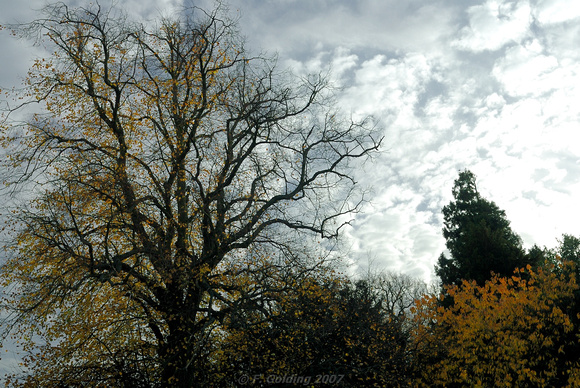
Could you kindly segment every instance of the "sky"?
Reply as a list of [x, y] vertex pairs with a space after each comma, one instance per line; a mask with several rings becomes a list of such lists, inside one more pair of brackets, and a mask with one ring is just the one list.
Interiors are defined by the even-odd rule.
[[[384, 132], [383, 146], [380, 154], [358, 171], [357, 178], [360, 184], [371, 189], [370, 201], [344, 233], [354, 272], [363, 273], [369, 268], [406, 273], [429, 281], [434, 279], [434, 264], [444, 248], [441, 208], [452, 200], [451, 189], [459, 171], [469, 169], [476, 174], [479, 192], [505, 210], [514, 231], [522, 237], [525, 247], [540, 246], [554, 247], [562, 233], [580, 235], [580, 205], [580, 49], [580, 4], [575, 0], [523, 0], [517, 1], [461, 0], [230, 0], [230, 12], [239, 18], [239, 27], [251, 51], [277, 54], [280, 68], [288, 68], [297, 74], [330, 72], [333, 83], [341, 88], [338, 98], [343, 113], [357, 117], [374, 115]], [[11, 38], [6, 31], [0, 31], [0, 89], [17, 85], [37, 53], [28, 43]], [[118, 0], [117, 4], [137, 15], [150, 20], [179, 9], [183, 2], [176, 0]], [[34, 19], [43, 1], [0, 0], [0, 24]], [[212, 7], [212, 0], [194, 2], [203, 7]]]

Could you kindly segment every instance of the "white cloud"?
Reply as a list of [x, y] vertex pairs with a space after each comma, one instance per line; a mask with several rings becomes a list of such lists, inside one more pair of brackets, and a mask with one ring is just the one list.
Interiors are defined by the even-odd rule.
[[460, 32], [460, 38], [456, 40], [452, 43], [454, 47], [465, 50], [477, 52], [488, 50], [497, 50], [511, 42], [519, 42], [530, 34], [528, 28], [531, 21], [530, 15], [531, 9], [528, 1], [520, 1], [518, 2], [489, 0], [483, 4], [473, 6], [467, 9], [467, 13], [469, 17], [469, 26], [464, 27]]
[[423, 88], [430, 76], [430, 67], [425, 57], [419, 54], [411, 54], [402, 58], [389, 58], [384, 55], [378, 55], [364, 62], [354, 69], [354, 78], [352, 84], [346, 89], [341, 102], [345, 107], [349, 107], [361, 115], [376, 114], [386, 120], [383, 125], [394, 126], [402, 125], [408, 128], [417, 126], [413, 111], [414, 107]]
[[[397, 193], [395, 197], [405, 197], [403, 202], [394, 202], [388, 207], [384, 202], [379, 208], [375, 205], [372, 212], [358, 220], [351, 231], [350, 237], [356, 242], [352, 252], [359, 260], [358, 265], [360, 274], [365, 272], [369, 261], [380, 270], [387, 270], [407, 273], [428, 281], [433, 280], [433, 267], [435, 259], [432, 252], [440, 252], [445, 248], [441, 240], [439, 226], [435, 226], [429, 223], [430, 212], [417, 211], [417, 206], [421, 201], [421, 197], [415, 193], [408, 191]], [[392, 187], [391, 195], [400, 188]]]
[[[553, 247], [559, 232], [575, 233], [572, 221], [562, 219], [571, 208], [580, 173], [571, 165], [578, 154], [574, 141], [580, 116], [576, 101], [580, 100], [580, 83], [575, 80], [579, 74], [571, 43], [558, 38], [557, 30], [573, 35], [574, 27], [560, 24], [541, 30], [531, 28], [531, 15], [535, 12], [527, 1], [514, 3], [486, 1], [483, 5], [467, 8], [468, 24], [454, 39], [442, 34], [432, 51], [419, 53], [412, 44], [395, 53], [387, 52], [369, 57], [359, 50], [330, 51], [325, 60], [347, 64], [339, 73], [346, 88], [341, 101], [345, 109], [378, 116], [385, 127], [385, 147], [382, 155], [364, 168], [362, 182], [371, 182], [374, 187], [373, 206], [367, 207], [367, 215], [358, 215], [348, 235], [354, 245], [352, 255], [361, 259], [360, 266], [364, 268], [369, 256], [385, 268], [399, 270], [426, 278], [433, 275], [433, 264], [445, 247], [441, 233], [441, 208], [451, 200], [451, 188], [459, 170], [469, 168], [477, 174], [483, 194], [505, 209], [515, 231], [523, 237], [528, 247], [535, 243]], [[361, 38], [374, 39], [362, 29]], [[565, 159], [557, 153], [566, 152]]]
[[309, 74], [328, 74], [333, 82], [334, 86], [343, 86], [343, 78], [348, 76], [349, 71], [356, 67], [359, 59], [357, 55], [351, 53], [348, 49], [341, 47], [337, 47], [333, 52], [321, 50], [316, 55], [304, 61], [292, 59], [286, 59], [283, 64], [285, 68], [291, 69], [295, 75], [306, 76]]
[[340, 47], [336, 49], [335, 54], [332, 59], [331, 66], [332, 73], [333, 77], [340, 80], [345, 74], [348, 71], [354, 68], [358, 61], [358, 56], [353, 54], [349, 50], [345, 48]]
[[572, 21], [575, 19], [580, 18], [580, 4], [575, 0], [538, 0], [535, 7], [534, 15], [541, 24], [552, 24]]
[[502, 84], [506, 93], [512, 96], [521, 96], [530, 95], [538, 97], [545, 93], [558, 88], [564, 87], [568, 84], [566, 70], [560, 68], [557, 58], [553, 56], [543, 54], [543, 48], [538, 41], [534, 41], [528, 45], [522, 46], [518, 45], [508, 49], [504, 57], [499, 60], [494, 67], [493, 72], [494, 77]]

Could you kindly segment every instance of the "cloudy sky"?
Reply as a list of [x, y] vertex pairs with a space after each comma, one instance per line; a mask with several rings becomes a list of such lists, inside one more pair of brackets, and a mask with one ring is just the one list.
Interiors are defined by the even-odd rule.
[[[299, 73], [331, 70], [335, 83], [343, 88], [339, 101], [347, 114], [376, 116], [384, 129], [385, 141], [381, 154], [361, 172], [359, 182], [373, 187], [372, 201], [356, 219], [347, 234], [352, 256], [356, 258], [359, 271], [364, 271], [370, 261], [377, 268], [399, 271], [430, 280], [433, 276], [433, 265], [444, 247], [440, 209], [450, 201], [453, 182], [459, 170], [470, 169], [477, 175], [479, 188], [483, 195], [503, 208], [527, 248], [534, 244], [553, 247], [562, 233], [580, 235], [580, 103], [580, 4], [575, 0], [275, 0], [230, 0], [231, 12], [240, 16], [240, 29], [252, 50], [278, 53], [280, 65]], [[15, 41], [3, 30], [0, 37], [0, 88], [13, 87], [25, 73], [34, 51], [23, 42]], [[31, 20], [43, 1], [0, 0], [0, 23]], [[118, 4], [148, 19], [179, 8], [182, 2], [169, 0], [117, 0]], [[195, 4], [211, 4], [211, 0], [203, 0]]]

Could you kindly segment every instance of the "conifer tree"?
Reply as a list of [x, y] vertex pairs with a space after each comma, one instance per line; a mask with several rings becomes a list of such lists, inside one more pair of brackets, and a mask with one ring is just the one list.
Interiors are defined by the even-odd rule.
[[476, 176], [469, 170], [461, 171], [453, 187], [453, 194], [454, 200], [442, 209], [444, 220], [443, 234], [445, 238], [450, 257], [442, 253], [438, 261], [436, 272], [444, 285], [460, 284], [462, 280], [474, 280], [482, 286], [495, 273], [503, 276], [512, 274], [514, 269], [525, 266], [530, 260], [523, 251], [521, 238], [512, 229], [504, 211], [499, 208], [494, 202], [483, 198], [477, 189], [476, 182]]

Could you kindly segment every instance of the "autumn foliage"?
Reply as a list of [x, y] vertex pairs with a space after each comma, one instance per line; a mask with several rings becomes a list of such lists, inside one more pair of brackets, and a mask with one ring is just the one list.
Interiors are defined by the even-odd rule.
[[319, 256], [297, 254], [293, 247], [304, 248], [305, 242], [334, 237], [360, 203], [350, 164], [377, 150], [380, 142], [368, 120], [354, 122], [339, 115], [326, 80], [318, 75], [300, 79], [276, 70], [274, 61], [247, 54], [233, 22], [218, 1], [216, 8], [207, 12], [197, 8], [187, 10], [178, 18], [161, 20], [156, 24], [138, 24], [117, 10], [94, 5], [72, 9], [61, 2], [45, 7], [42, 19], [15, 27], [16, 34], [36, 40], [51, 54], [38, 60], [29, 72], [24, 91], [16, 91], [16, 102], [2, 119], [0, 143], [8, 152], [1, 169], [9, 172], [4, 183], [15, 201], [7, 214], [8, 258], [1, 271], [3, 285], [9, 292], [3, 304], [11, 319], [8, 326], [28, 350], [26, 383], [37, 386], [100, 385], [187, 387], [203, 385], [217, 329], [225, 317], [255, 305], [267, 283], [253, 287], [246, 283], [269, 278], [290, 261], [293, 266], [316, 266]]
[[501, 387], [524, 386], [551, 387], [580, 385], [580, 356], [578, 304], [577, 296], [578, 288], [575, 272], [575, 264], [571, 262], [560, 262], [557, 266], [534, 269], [530, 267], [516, 271], [512, 277], [494, 277], [482, 286], [478, 286], [475, 281], [464, 281], [461, 285], [448, 287], [447, 292], [454, 300], [453, 306], [443, 307], [436, 296], [425, 297], [416, 306], [419, 324], [415, 337], [423, 358], [418, 380], [422, 386], [448, 386]]

